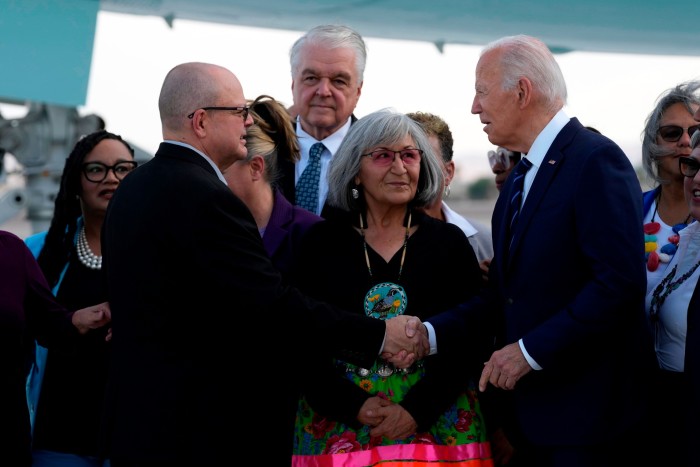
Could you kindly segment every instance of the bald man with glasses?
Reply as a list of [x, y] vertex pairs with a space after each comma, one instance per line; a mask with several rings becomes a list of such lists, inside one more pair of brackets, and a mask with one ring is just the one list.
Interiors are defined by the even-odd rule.
[[266, 253], [252, 214], [227, 185], [222, 173], [236, 161], [247, 157], [247, 128], [253, 124], [239, 79], [227, 68], [205, 63], [184, 63], [173, 68], [166, 77], [158, 100], [164, 140], [153, 158], [126, 177], [110, 202], [103, 231], [103, 264], [114, 319], [110, 379], [107, 386], [102, 434], [104, 454], [114, 467], [236, 465], [234, 446], [244, 447], [266, 465], [287, 465], [292, 461], [288, 442], [271, 440], [269, 436], [286, 423], [286, 402], [268, 398], [269, 390], [298, 368], [298, 360], [303, 351], [323, 352], [367, 366], [382, 350], [400, 355], [403, 348], [421, 357], [428, 349], [422, 336], [406, 337], [405, 318], [385, 322], [343, 311], [307, 298], [285, 284]]

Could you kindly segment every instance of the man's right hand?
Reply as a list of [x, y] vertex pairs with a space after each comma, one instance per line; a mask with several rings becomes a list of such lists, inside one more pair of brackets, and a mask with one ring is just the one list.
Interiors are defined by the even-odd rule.
[[412, 365], [416, 359], [421, 359], [428, 355], [430, 350], [427, 331], [421, 322], [419, 318], [405, 315], [399, 315], [386, 321], [386, 334], [384, 347], [382, 357], [392, 363], [399, 368], [406, 368]]

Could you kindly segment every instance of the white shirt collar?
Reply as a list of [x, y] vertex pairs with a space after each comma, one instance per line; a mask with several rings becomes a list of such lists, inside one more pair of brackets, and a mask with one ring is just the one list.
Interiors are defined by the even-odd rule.
[[[318, 141], [303, 130], [299, 119], [297, 119], [296, 132], [300, 147], [301, 160], [299, 165], [305, 167], [308, 160], [309, 151], [312, 145], [320, 141]], [[332, 134], [321, 141], [324, 145], [326, 150], [330, 152], [331, 156], [337, 151], [343, 139], [349, 130], [351, 125], [351, 118], [348, 118], [345, 124]]]
[[550, 148], [554, 140], [561, 130], [570, 120], [570, 119], [562, 108], [555, 115], [549, 123], [545, 127], [536, 138], [526, 156], [530, 162], [532, 162], [535, 169], [539, 168], [546, 154]]
[[529, 152], [525, 156], [534, 166], [527, 172], [524, 180], [523, 199], [523, 204], [527, 196], [534, 180], [537, 172], [546, 154], [549, 150], [554, 140], [561, 130], [570, 120], [562, 108], [555, 115], [549, 123], [545, 127], [536, 138], [531, 147]]

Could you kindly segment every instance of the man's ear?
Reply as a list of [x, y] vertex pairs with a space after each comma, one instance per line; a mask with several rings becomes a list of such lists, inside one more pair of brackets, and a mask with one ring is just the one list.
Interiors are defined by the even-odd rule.
[[518, 81], [517, 85], [518, 99], [520, 108], [527, 107], [530, 103], [533, 97], [533, 89], [532, 84], [529, 79], [525, 77], [521, 77]]
[[196, 111], [195, 112], [192, 119], [190, 119], [190, 123], [192, 126], [193, 130], [198, 137], [204, 137], [206, 134], [205, 123], [208, 123], [207, 118], [207, 113], [203, 111], [202, 112]]

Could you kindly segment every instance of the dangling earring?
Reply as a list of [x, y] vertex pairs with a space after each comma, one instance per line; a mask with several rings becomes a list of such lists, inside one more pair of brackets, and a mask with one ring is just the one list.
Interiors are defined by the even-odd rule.
[[444, 198], [448, 198], [450, 194], [450, 185], [446, 185], [444, 189], [443, 196]]
[[351, 191], [352, 198], [356, 200], [359, 198], [359, 192], [356, 188], [352, 188]]

